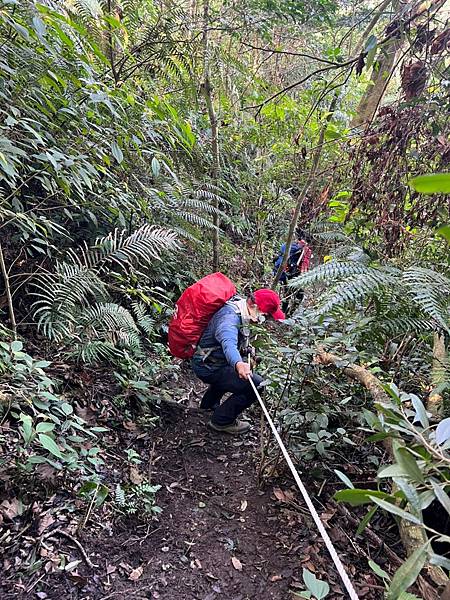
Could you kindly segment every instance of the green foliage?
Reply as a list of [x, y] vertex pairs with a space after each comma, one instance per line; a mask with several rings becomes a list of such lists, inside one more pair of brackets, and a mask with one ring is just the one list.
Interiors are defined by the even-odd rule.
[[320, 600], [327, 597], [330, 591], [328, 583], [324, 581], [318, 579], [313, 573], [306, 569], [303, 569], [303, 580], [306, 587], [308, 591], [297, 593], [294, 595], [304, 598], [314, 598]]
[[437, 173], [435, 174], [423, 175], [412, 178], [410, 183], [414, 190], [420, 193], [427, 194], [450, 194], [450, 173]]
[[156, 505], [156, 493], [162, 487], [159, 485], [152, 485], [145, 481], [139, 484], [123, 485], [117, 484], [115, 491], [115, 509], [121, 514], [130, 516], [135, 515], [144, 520], [145, 520], [161, 513], [162, 509]]
[[320, 282], [330, 289], [322, 298], [320, 303], [315, 309], [312, 318], [338, 311], [353, 310], [358, 306], [368, 306], [376, 315], [377, 327], [391, 334], [406, 333], [410, 331], [421, 332], [425, 330], [450, 332], [450, 306], [449, 301], [450, 279], [437, 271], [421, 267], [411, 267], [403, 270], [388, 266], [374, 266], [364, 265], [357, 262], [339, 262], [331, 261], [295, 278], [289, 285], [294, 288], [301, 288]]
[[[84, 420], [75, 414], [72, 405], [57, 393], [57, 383], [44, 372], [52, 364], [47, 361], [35, 360], [24, 351], [22, 341], [0, 342], [0, 371], [3, 382], [0, 398], [0, 408], [4, 418], [9, 417], [17, 424], [17, 449], [15, 461], [16, 466], [28, 473], [33, 473], [39, 465], [47, 464], [57, 471], [84, 474], [94, 473], [97, 467], [103, 463], [99, 455], [100, 449], [96, 445], [98, 434], [106, 429], [99, 427], [89, 427]], [[4, 463], [8, 464], [5, 458]]]

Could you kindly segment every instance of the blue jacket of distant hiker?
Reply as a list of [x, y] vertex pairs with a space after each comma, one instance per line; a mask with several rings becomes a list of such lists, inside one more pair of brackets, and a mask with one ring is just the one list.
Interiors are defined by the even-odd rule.
[[[280, 281], [283, 284], [287, 282], [288, 277], [296, 275], [299, 270], [297, 264], [303, 250], [305, 244], [300, 242], [296, 242], [291, 244], [290, 251], [286, 267], [286, 271], [281, 274]], [[284, 242], [280, 248], [279, 253], [274, 263], [273, 275], [275, 275], [278, 269], [282, 262], [286, 246]]]
[[201, 337], [195, 354], [192, 360], [192, 367], [197, 376], [201, 377], [209, 375], [214, 371], [228, 365], [234, 369], [237, 362], [243, 361], [241, 354], [239, 349], [248, 341], [248, 329], [243, 325], [241, 314], [237, 312], [233, 306], [226, 304], [214, 314]]

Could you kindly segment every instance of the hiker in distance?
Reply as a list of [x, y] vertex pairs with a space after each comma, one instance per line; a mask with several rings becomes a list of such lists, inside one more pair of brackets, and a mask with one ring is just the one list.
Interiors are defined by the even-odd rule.
[[[267, 316], [279, 321], [286, 318], [280, 307], [280, 297], [271, 289], [259, 289], [246, 298], [235, 296], [230, 299], [213, 315], [201, 337], [191, 363], [194, 373], [209, 386], [201, 401], [201, 409], [214, 411], [208, 424], [213, 430], [233, 434], [243, 434], [250, 428], [250, 423], [236, 418], [257, 399], [249, 379], [251, 377], [256, 387], [261, 383], [262, 377], [256, 373], [252, 373], [248, 360], [248, 353], [252, 350], [249, 344], [249, 323], [263, 322]], [[222, 404], [221, 400], [226, 392], [232, 393]]]

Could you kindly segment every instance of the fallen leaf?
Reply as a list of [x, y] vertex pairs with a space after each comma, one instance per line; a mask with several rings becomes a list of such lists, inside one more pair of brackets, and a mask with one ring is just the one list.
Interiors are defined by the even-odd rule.
[[4, 516], [12, 520], [13, 519], [22, 513], [22, 508], [20, 501], [16, 498], [12, 498], [11, 500], [7, 500], [7, 499], [2, 502], [0, 506], [0, 510]]
[[51, 525], [55, 522], [55, 520], [52, 515], [51, 513], [46, 513], [40, 520], [38, 528], [38, 535], [40, 535]]
[[64, 569], [67, 572], [73, 571], [81, 562], [81, 560], [74, 560], [66, 565]]
[[144, 478], [139, 472], [137, 468], [135, 466], [131, 466], [130, 468], [130, 472], [129, 476], [132, 483], [138, 485], [139, 485], [143, 482]]
[[246, 500], [242, 500], [244, 501], [241, 501], [241, 505], [240, 509], [243, 513], [245, 511], [248, 505], [248, 502]]
[[242, 571], [243, 566], [239, 559], [233, 556], [231, 560], [234, 568], [239, 571]]
[[289, 491], [288, 490], [284, 491], [277, 487], [273, 489], [273, 492], [275, 496], [279, 501], [283, 502], [288, 503], [292, 501], [294, 497], [293, 493]]
[[137, 430], [137, 426], [134, 422], [130, 421], [124, 421], [123, 424], [124, 428], [128, 430], [129, 431], [135, 431]]
[[135, 581], [139, 579], [142, 576], [143, 572], [143, 567], [141, 566], [142, 567], [138, 567], [132, 570], [129, 576], [129, 580]]

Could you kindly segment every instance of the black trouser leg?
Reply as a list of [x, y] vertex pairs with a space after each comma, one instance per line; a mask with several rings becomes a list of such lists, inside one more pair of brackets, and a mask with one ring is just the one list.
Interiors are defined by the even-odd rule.
[[[215, 409], [211, 420], [218, 425], [227, 425], [231, 423], [247, 408], [257, 399], [250, 382], [246, 380], [240, 379], [235, 370], [231, 367], [227, 366], [217, 370], [206, 377], [201, 378], [206, 382], [210, 384], [211, 388], [215, 390], [222, 395], [227, 392], [231, 392], [231, 396]], [[261, 376], [255, 373], [251, 376], [255, 385], [257, 388], [262, 380]]]
[[219, 405], [222, 398], [225, 392], [225, 391], [212, 384], [211, 384], [206, 391], [203, 396], [200, 404], [200, 408], [206, 410], [214, 408]]

